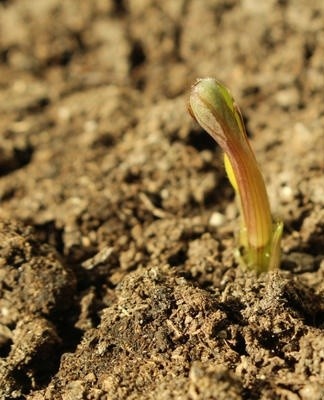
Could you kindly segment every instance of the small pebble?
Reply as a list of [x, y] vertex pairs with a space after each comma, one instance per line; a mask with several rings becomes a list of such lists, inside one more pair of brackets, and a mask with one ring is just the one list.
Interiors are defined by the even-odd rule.
[[287, 202], [287, 203], [292, 201], [294, 196], [293, 195], [293, 191], [291, 187], [289, 186], [283, 186], [280, 191], [280, 196], [282, 201]]
[[218, 212], [214, 212], [211, 216], [209, 220], [209, 225], [213, 227], [218, 227], [222, 225], [225, 221], [225, 216], [222, 214]]

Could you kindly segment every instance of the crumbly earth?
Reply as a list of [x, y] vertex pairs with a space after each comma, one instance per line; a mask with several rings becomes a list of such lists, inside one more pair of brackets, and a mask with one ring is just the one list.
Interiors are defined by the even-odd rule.
[[[324, 2], [317, 0], [119, 0], [0, 0], [0, 398], [4, 400], [170, 400], [324, 400], [324, 91]], [[214, 76], [230, 87], [242, 110], [250, 137], [265, 178], [274, 214], [285, 221], [281, 270], [259, 276], [238, 266], [233, 256], [238, 217], [233, 192], [225, 176], [220, 149], [188, 116], [186, 106], [188, 88], [197, 77]]]

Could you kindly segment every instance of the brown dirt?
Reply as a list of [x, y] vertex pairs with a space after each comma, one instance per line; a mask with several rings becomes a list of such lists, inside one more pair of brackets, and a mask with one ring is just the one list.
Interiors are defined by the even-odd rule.
[[[324, 182], [323, 178], [324, 130], [324, 3], [318, 0], [257, 1], [213, 0], [105, 0], [84, 1], [70, 0], [0, 0], [0, 399], [122, 400], [126, 399], [223, 400], [324, 400]], [[228, 85], [241, 107], [256, 154], [262, 168], [274, 212], [285, 221], [281, 270], [258, 276], [237, 266], [233, 256], [238, 218], [233, 193], [224, 173], [219, 147], [193, 123], [186, 111], [187, 90], [197, 77], [214, 76]]]

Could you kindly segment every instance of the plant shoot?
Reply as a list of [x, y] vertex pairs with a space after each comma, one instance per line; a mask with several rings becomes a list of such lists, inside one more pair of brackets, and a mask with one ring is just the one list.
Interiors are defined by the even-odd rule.
[[255, 156], [249, 143], [240, 111], [227, 88], [213, 78], [199, 79], [192, 87], [189, 100], [189, 112], [202, 128], [208, 132], [224, 151], [224, 158], [225, 170], [237, 196], [241, 215], [241, 222], [239, 238], [240, 251], [239, 258], [247, 266], [261, 272], [272, 270], [278, 268], [280, 261], [280, 244], [283, 228], [282, 221], [274, 223], [270, 211], [270, 206], [263, 178], [258, 166]]

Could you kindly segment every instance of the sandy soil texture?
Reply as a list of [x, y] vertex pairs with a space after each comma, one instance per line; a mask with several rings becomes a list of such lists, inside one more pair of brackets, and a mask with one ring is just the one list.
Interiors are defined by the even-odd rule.
[[[324, 400], [324, 2], [317, 0], [87, 0], [0, 0], [0, 400]], [[285, 222], [280, 270], [259, 276], [238, 266], [233, 255], [239, 215], [233, 192], [223, 170], [221, 149], [189, 117], [186, 108], [189, 87], [199, 77], [213, 76], [228, 85], [241, 108], [251, 141], [263, 173], [274, 213]]]

